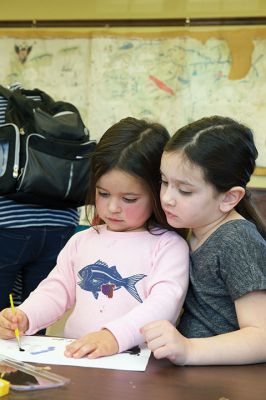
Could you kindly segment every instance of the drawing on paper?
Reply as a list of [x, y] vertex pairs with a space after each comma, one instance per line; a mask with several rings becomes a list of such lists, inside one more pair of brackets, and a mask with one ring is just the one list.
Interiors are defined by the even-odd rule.
[[19, 352], [16, 339], [6, 340], [0, 339], [0, 358], [8, 357], [18, 361], [31, 362], [44, 364], [73, 365], [84, 367], [88, 367], [113, 369], [137, 371], [143, 371], [146, 369], [151, 352], [145, 347], [137, 346], [125, 352], [111, 356], [91, 360], [85, 357], [79, 359], [69, 358], [64, 356], [65, 346], [75, 339], [56, 338], [45, 336], [21, 336], [21, 342], [25, 351], [24, 353]]

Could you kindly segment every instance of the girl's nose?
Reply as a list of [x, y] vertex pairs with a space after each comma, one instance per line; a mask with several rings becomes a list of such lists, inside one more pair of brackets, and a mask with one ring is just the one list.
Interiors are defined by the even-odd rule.
[[162, 204], [173, 206], [176, 204], [176, 201], [174, 197], [170, 188], [168, 187], [163, 191], [161, 191], [161, 200]]
[[110, 199], [108, 206], [110, 212], [115, 213], [116, 213], [121, 211], [121, 208], [118, 201], [115, 199]]

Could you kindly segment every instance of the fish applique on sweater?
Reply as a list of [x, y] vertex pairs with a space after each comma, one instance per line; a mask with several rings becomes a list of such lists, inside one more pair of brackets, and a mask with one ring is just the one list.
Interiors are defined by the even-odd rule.
[[115, 266], [110, 267], [104, 262], [99, 260], [92, 264], [91, 264], [81, 269], [78, 273], [78, 278], [81, 280], [78, 283], [81, 289], [91, 292], [97, 300], [100, 292], [106, 295], [110, 298], [113, 297], [113, 291], [120, 289], [123, 287], [138, 301], [142, 303], [142, 300], [139, 295], [135, 287], [136, 283], [142, 279], [147, 276], [144, 274], [138, 274], [124, 278], [120, 275]]

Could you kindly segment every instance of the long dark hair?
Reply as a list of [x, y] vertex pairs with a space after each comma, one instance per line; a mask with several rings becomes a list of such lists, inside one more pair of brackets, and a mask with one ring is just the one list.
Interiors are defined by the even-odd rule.
[[[101, 176], [115, 168], [126, 172], [142, 180], [149, 191], [152, 199], [153, 209], [153, 213], [146, 223], [146, 227], [149, 231], [155, 227], [162, 227], [173, 230], [168, 224], [160, 202], [160, 162], [162, 153], [165, 145], [170, 137], [168, 132], [165, 127], [158, 123], [150, 122], [132, 117], [128, 117], [121, 120], [112, 126], [104, 133], [91, 156], [91, 171], [90, 184], [87, 204], [95, 205], [95, 195], [96, 185]], [[184, 230], [178, 230], [178, 233], [184, 235]]]
[[258, 155], [252, 132], [248, 127], [230, 118], [219, 116], [214, 116], [210, 117], [206, 117], [187, 125], [176, 132], [167, 144], [165, 148], [165, 152], [171, 152], [182, 149], [188, 160], [202, 168], [206, 182], [208, 182], [220, 193], [225, 192], [235, 186], [242, 186], [245, 190], [245, 195], [236, 207], [236, 211], [240, 213], [244, 218], [253, 222], [265, 239], [266, 232], [264, 223], [256, 211], [252, 203], [250, 193], [246, 187], [255, 168], [255, 161]]

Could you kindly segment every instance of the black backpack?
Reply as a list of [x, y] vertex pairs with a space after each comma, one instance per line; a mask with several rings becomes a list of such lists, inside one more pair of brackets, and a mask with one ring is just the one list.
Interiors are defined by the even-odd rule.
[[19, 89], [12, 91], [0, 86], [0, 95], [8, 100], [5, 115], [5, 124], [0, 125], [0, 195], [21, 203], [38, 204], [47, 207], [63, 208], [70, 207], [78, 207], [84, 205], [89, 184], [90, 168], [90, 156], [96, 145], [95, 141], [90, 140], [89, 133], [83, 122], [79, 112], [73, 104], [61, 101], [55, 101], [48, 95], [39, 89], [29, 90]]

